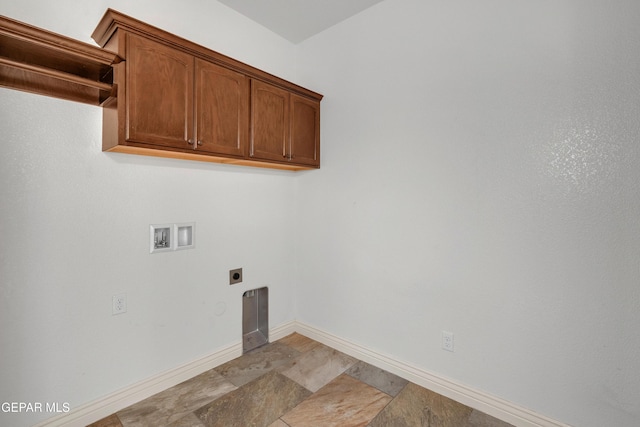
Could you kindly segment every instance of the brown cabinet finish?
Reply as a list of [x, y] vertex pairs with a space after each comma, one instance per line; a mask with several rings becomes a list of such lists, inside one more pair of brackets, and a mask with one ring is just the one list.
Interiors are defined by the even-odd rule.
[[246, 153], [248, 126], [248, 116], [249, 82], [246, 76], [239, 73], [199, 59], [196, 59], [196, 118], [197, 150], [209, 153], [243, 157]]
[[285, 161], [289, 153], [289, 93], [282, 89], [253, 79], [251, 87], [251, 147], [250, 154], [252, 158], [279, 161]]
[[185, 149], [189, 148], [189, 141], [193, 142], [193, 90], [194, 60], [192, 56], [164, 45], [133, 34], [127, 34], [127, 42], [126, 79], [124, 83], [127, 91], [126, 96], [127, 127], [126, 141]]
[[251, 99], [251, 147], [250, 154], [252, 158], [285, 162], [292, 164], [304, 165], [319, 167], [319, 116], [320, 108], [319, 101], [312, 100], [289, 92], [263, 82], [254, 80], [252, 84]]
[[294, 94], [290, 94], [290, 154], [291, 160], [297, 163], [318, 167], [320, 163], [320, 102]]
[[182, 51], [133, 34], [127, 34], [126, 89], [126, 142], [155, 145], [174, 149], [243, 157], [245, 151], [248, 116], [248, 84], [246, 76], [194, 57]]
[[319, 120], [321, 95], [110, 9], [108, 9], [92, 36], [99, 44], [125, 60], [114, 68], [114, 84], [117, 88], [117, 98], [104, 105], [103, 150], [139, 154], [294, 170], [319, 168]]

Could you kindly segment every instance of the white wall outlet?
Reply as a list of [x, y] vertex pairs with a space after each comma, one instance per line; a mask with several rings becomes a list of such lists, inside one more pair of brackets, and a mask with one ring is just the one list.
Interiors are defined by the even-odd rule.
[[454, 350], [454, 334], [451, 332], [446, 331], [442, 331], [442, 349], [448, 351], [453, 352]]
[[112, 301], [112, 315], [115, 315], [125, 313], [127, 310], [127, 305], [126, 294], [117, 294], [119, 295], [114, 295]]

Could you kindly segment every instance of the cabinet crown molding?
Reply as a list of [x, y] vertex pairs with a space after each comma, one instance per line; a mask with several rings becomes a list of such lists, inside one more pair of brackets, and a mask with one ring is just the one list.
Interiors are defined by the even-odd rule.
[[276, 86], [279, 86], [289, 91], [318, 101], [322, 100], [323, 95], [271, 74], [198, 44], [112, 9], [108, 8], [91, 36], [99, 46], [105, 47], [118, 28], [128, 32], [140, 35], [146, 38], [160, 42], [186, 52], [192, 55], [234, 71], [242, 73], [249, 77], [264, 81]]

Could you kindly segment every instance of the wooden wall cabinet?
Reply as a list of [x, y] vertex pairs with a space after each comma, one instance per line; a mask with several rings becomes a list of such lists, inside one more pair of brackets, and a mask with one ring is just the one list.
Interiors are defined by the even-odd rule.
[[106, 138], [110, 143], [110, 149], [122, 143], [134, 146], [153, 146], [160, 149], [244, 157], [246, 148], [248, 105], [248, 79], [241, 74], [202, 60], [182, 51], [134, 34], [125, 34], [125, 50], [128, 58], [124, 65], [124, 84], [119, 87], [124, 93], [119, 102], [123, 104], [125, 126], [109, 126], [105, 131], [113, 134]]
[[188, 54], [134, 34], [126, 34], [124, 42], [127, 59], [124, 68], [125, 81], [118, 86], [125, 96], [119, 97], [118, 102], [123, 104], [125, 115], [124, 135], [117, 135], [118, 141], [122, 140], [126, 143], [137, 143], [161, 146], [178, 149], [186, 149], [188, 140], [193, 139], [193, 104], [194, 58]]
[[319, 119], [320, 105], [318, 101], [296, 95], [280, 88], [254, 79], [251, 86], [251, 143], [250, 156], [255, 159], [260, 159], [308, 165], [312, 167], [319, 167]]
[[248, 136], [249, 88], [249, 79], [242, 74], [199, 59], [196, 59], [196, 91], [195, 95], [196, 115], [196, 139], [197, 149], [210, 153], [242, 157], [246, 156]]
[[290, 128], [290, 160], [300, 163], [310, 165], [316, 167], [320, 167], [320, 101], [304, 97], [294, 94], [290, 94], [290, 115], [291, 119]]
[[319, 128], [321, 95], [110, 9], [105, 14], [92, 36], [103, 48], [118, 55], [123, 61], [114, 66], [114, 85], [117, 89], [117, 96], [104, 104], [103, 150], [139, 154], [295, 170], [319, 168]]

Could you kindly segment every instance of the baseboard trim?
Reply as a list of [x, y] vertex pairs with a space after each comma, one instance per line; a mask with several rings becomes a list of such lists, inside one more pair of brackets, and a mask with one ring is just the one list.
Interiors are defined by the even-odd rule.
[[242, 343], [238, 341], [213, 353], [173, 369], [166, 371], [101, 398], [73, 409], [67, 413], [48, 419], [33, 427], [76, 427], [85, 426], [110, 415], [133, 404], [180, 383], [237, 357], [242, 354]]
[[[569, 426], [516, 405], [438, 375], [397, 360], [304, 323], [291, 321], [270, 329], [270, 341], [276, 341], [292, 333], [297, 332], [356, 358], [388, 371], [417, 384], [519, 427], [569, 427]], [[85, 426], [193, 377], [242, 355], [242, 343], [238, 341], [211, 354], [154, 376], [138, 383], [76, 408], [67, 413], [46, 420], [33, 427], [78, 427]]]
[[270, 328], [270, 334], [269, 341], [271, 342], [276, 341], [280, 339], [297, 331], [297, 327], [298, 321], [290, 321], [286, 323], [281, 325], [274, 328]]
[[[166, 371], [121, 390], [117, 391], [106, 396], [73, 409], [68, 412], [46, 420], [33, 427], [83, 427], [169, 388], [242, 355], [242, 342], [238, 341], [213, 353], [173, 369]], [[291, 321], [269, 330], [270, 341], [275, 341], [295, 332], [296, 321]]]
[[570, 427], [570, 426], [504, 400], [419, 368], [374, 351], [304, 323], [296, 322], [296, 332], [315, 340], [358, 359], [395, 374], [405, 379], [478, 410], [519, 427]]

